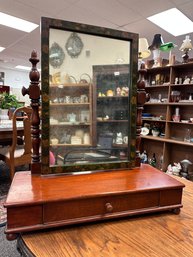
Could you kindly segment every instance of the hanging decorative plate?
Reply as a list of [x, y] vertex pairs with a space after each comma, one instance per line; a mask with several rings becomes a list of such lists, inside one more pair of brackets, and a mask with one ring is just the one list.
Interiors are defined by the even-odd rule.
[[55, 41], [50, 48], [49, 58], [50, 64], [53, 68], [59, 68], [62, 64], [64, 60], [65, 55], [63, 50]]
[[81, 52], [83, 47], [83, 43], [81, 39], [78, 35], [77, 33], [73, 32], [68, 39], [65, 46], [66, 49], [68, 54], [72, 57], [70, 58], [77, 58]]

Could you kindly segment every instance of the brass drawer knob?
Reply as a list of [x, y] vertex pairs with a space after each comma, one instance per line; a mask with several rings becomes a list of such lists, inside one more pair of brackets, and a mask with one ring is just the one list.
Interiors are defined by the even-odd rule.
[[113, 210], [113, 205], [112, 207], [111, 203], [106, 203], [105, 205], [107, 213], [108, 212], [112, 212]]

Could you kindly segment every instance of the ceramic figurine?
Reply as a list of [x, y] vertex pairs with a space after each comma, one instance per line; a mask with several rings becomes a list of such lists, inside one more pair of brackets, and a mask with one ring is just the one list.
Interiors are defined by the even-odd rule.
[[180, 162], [182, 167], [182, 169], [180, 173], [182, 177], [184, 177], [188, 179], [189, 179], [189, 174], [190, 176], [189, 171], [189, 166], [192, 165], [192, 162], [188, 161], [190, 160], [185, 159]]
[[117, 134], [116, 139], [115, 143], [116, 141], [116, 144], [123, 144], [123, 140], [122, 133], [120, 132], [118, 133]]
[[69, 114], [67, 114], [67, 118], [69, 122], [76, 122], [76, 115], [73, 113]]
[[121, 89], [122, 88], [118, 87], [116, 89], [116, 95], [119, 96], [121, 95]]

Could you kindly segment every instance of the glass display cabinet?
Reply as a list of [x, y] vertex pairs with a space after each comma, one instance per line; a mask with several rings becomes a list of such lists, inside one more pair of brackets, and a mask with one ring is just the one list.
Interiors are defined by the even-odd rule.
[[[142, 122], [141, 117], [146, 94], [145, 93], [144, 70], [139, 71], [141, 78], [137, 81], [137, 58], [138, 34], [47, 18], [42, 18], [41, 25], [42, 47], [41, 64], [41, 93], [39, 84], [39, 73], [37, 67], [38, 60], [37, 53], [33, 51], [30, 60], [32, 67], [30, 74], [31, 83], [28, 89], [22, 89], [23, 94], [29, 94], [31, 101], [32, 113], [31, 126], [33, 151], [32, 156], [31, 170], [26, 172], [17, 172], [12, 183], [5, 205], [7, 209], [7, 227], [5, 231], [8, 240], [13, 240], [21, 233], [43, 229], [54, 228], [67, 225], [122, 217], [139, 214], [170, 210], [178, 214], [182, 205], [181, 203], [183, 184], [171, 177], [146, 164], [140, 166], [139, 159], [140, 130]], [[41, 137], [40, 136], [40, 120], [39, 113], [41, 113]], [[40, 92], [41, 96], [42, 107], [39, 111], [40, 99]], [[39, 152], [41, 139], [41, 159]]]

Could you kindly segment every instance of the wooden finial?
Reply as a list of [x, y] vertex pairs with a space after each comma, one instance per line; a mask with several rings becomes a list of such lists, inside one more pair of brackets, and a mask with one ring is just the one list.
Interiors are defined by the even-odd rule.
[[31, 173], [34, 174], [40, 174], [41, 172], [39, 148], [40, 148], [40, 127], [39, 129], [40, 123], [39, 111], [40, 101], [40, 93], [39, 80], [40, 76], [39, 72], [37, 68], [37, 62], [38, 64], [39, 60], [37, 57], [37, 53], [34, 49], [31, 54], [31, 58], [28, 60], [32, 63], [32, 68], [29, 74], [29, 77], [31, 81], [28, 89], [27, 90], [24, 86], [22, 89], [22, 94], [24, 95], [28, 94], [30, 99], [31, 99], [32, 115], [31, 120], [31, 126], [32, 146], [33, 150], [32, 154]]

